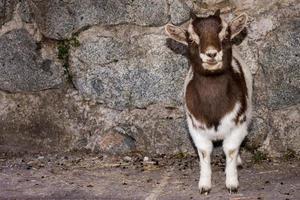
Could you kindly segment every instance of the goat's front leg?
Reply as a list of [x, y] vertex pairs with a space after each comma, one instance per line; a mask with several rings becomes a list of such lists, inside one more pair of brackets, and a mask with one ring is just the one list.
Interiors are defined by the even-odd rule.
[[204, 137], [205, 133], [204, 131], [200, 131], [196, 129], [189, 115], [187, 115], [187, 120], [190, 134], [197, 149], [200, 160], [200, 174], [199, 185], [200, 193], [208, 193], [211, 189], [211, 173], [212, 175], [211, 166], [211, 162], [210, 158], [213, 147], [212, 141], [208, 140], [205, 136]]
[[244, 125], [238, 127], [234, 129], [230, 135], [226, 138], [225, 138], [223, 142], [223, 146], [224, 152], [226, 156], [226, 167], [225, 171], [226, 175], [226, 186], [230, 193], [233, 192], [237, 192], [239, 185], [238, 177], [237, 166], [241, 161], [242, 160], [238, 159], [239, 155], [239, 148], [243, 140], [247, 134], [247, 129], [246, 125]]
[[200, 161], [200, 174], [199, 185], [200, 193], [206, 193], [210, 192], [211, 188], [211, 176], [212, 172], [211, 167], [211, 154], [213, 147], [213, 145], [211, 141], [204, 138], [198, 138], [197, 144], [196, 144]]
[[206, 144], [202, 144], [200, 148], [198, 148], [198, 153], [200, 160], [200, 170], [199, 189], [201, 194], [210, 192], [211, 188], [211, 169], [210, 158], [213, 146], [211, 141], [207, 140], [208, 141], [202, 142]]

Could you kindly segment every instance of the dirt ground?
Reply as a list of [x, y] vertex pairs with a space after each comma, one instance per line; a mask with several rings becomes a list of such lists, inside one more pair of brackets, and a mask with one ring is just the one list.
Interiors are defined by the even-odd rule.
[[240, 181], [240, 187], [238, 193], [231, 194], [225, 189], [224, 158], [220, 156], [213, 156], [213, 187], [209, 195], [200, 195], [197, 187], [199, 176], [199, 167], [197, 157], [187, 157], [183, 155], [179, 155], [171, 158], [162, 156], [157, 158], [146, 158], [138, 154], [123, 157], [109, 156], [100, 156], [95, 154], [81, 153], [53, 154], [47, 155], [43, 154], [27, 155], [11, 155], [3, 153], [0, 157], [0, 199], [75, 199], [132, 200], [136, 199], [140, 200], [170, 200], [201, 199], [216, 200], [220, 199], [241, 200], [264, 199], [277, 200], [300, 200], [300, 165], [299, 160], [294, 160], [275, 162], [266, 160], [256, 163], [242, 155], [244, 159], [243, 169], [239, 169]]

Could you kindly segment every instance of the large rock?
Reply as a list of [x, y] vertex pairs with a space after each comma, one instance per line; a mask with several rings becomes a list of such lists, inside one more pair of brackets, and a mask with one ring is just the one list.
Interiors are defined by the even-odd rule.
[[274, 33], [264, 45], [260, 52], [260, 56], [259, 61], [261, 66], [264, 70], [265, 75], [268, 81], [269, 97], [267, 105], [270, 109], [278, 109], [290, 106], [300, 104], [300, 73], [299, 69], [300, 57], [300, 40], [299, 36], [300, 28], [300, 19], [295, 19], [277, 29]]
[[120, 124], [119, 127], [126, 131], [126, 132], [136, 140], [136, 144], [140, 149], [146, 153], [167, 154], [175, 154], [181, 152], [186, 152], [191, 154], [195, 153], [194, 149], [193, 149], [191, 140], [189, 136], [185, 119], [185, 115], [182, 108], [170, 107], [158, 105], [152, 105], [145, 110], [141, 109], [137, 109], [130, 111], [124, 111], [119, 115], [118, 120]]
[[0, 0], [0, 29], [2, 25], [12, 19], [13, 15], [14, 9], [18, 1], [16, 0]]
[[[109, 116], [116, 116], [117, 112], [107, 110], [104, 108], [101, 109], [91, 102], [83, 100], [74, 89], [63, 88], [63, 89], [44, 90], [38, 93], [15, 93], [11, 94], [0, 91], [0, 151], [10, 151], [25, 152], [23, 151], [31, 152], [44, 151], [48, 152], [59, 151], [65, 151], [77, 149], [84, 149], [90, 143], [89, 138], [96, 133], [99, 129], [103, 132], [111, 127], [106, 125], [115, 121]], [[93, 109], [90, 109], [91, 104]]]
[[185, 1], [181, 0], [172, 0], [172, 3], [170, 5], [170, 11], [171, 21], [172, 23], [177, 25], [181, 24], [186, 21], [189, 20], [190, 16], [191, 8], [187, 5]]
[[129, 153], [136, 150], [135, 139], [129, 136], [127, 132], [125, 131], [121, 131], [117, 129], [112, 128], [96, 140], [96, 150], [94, 147], [94, 151], [98, 151], [107, 153], [120, 154]]
[[166, 46], [166, 38], [164, 35], [150, 34], [130, 36], [127, 39], [115, 37], [108, 37], [103, 33], [93, 30], [82, 33], [81, 38], [82, 38], [80, 47], [71, 52], [70, 67], [76, 88], [84, 95], [95, 99], [99, 102], [105, 104], [111, 108], [122, 109], [135, 107], [142, 108], [146, 107], [151, 104], [159, 103], [174, 106], [181, 104], [182, 96], [182, 90], [185, 74], [188, 68], [187, 60], [181, 55], [177, 55]]
[[250, 138], [252, 147], [256, 148], [259, 147], [266, 149], [269, 154], [274, 157], [283, 155], [286, 150], [291, 150], [299, 154], [299, 126], [300, 122], [299, 118], [300, 88], [300, 84], [299, 80], [300, 74], [299, 68], [300, 58], [298, 54], [300, 51], [300, 45], [299, 34], [300, 28], [299, 24], [300, 22], [297, 18], [288, 22], [284, 21], [282, 25], [268, 34], [268, 38], [265, 42], [261, 44], [258, 60], [259, 68], [256, 72], [254, 86], [254, 98], [255, 106], [254, 121], [252, 129], [252, 134]]
[[29, 33], [24, 29], [17, 29], [0, 36], [0, 89], [11, 92], [21, 92], [36, 91], [48, 89], [57, 87], [63, 83], [63, 70], [60, 64], [53, 61], [49, 59], [44, 59], [39, 51], [40, 46], [36, 43]]
[[32, 8], [35, 14], [37, 23], [42, 33], [47, 37], [55, 39], [63, 39], [71, 37], [71, 34], [85, 27], [98, 24], [114, 25], [121, 24], [134, 24], [144, 26], [161, 26], [167, 23], [169, 19], [168, 12], [168, 2], [165, 0], [160, 1], [152, 0], [136, 0], [134, 1], [118, 0], [111, 1], [107, 0], [89, 0], [59, 1], [61, 0], [45, 1], [33, 0]]
[[116, 154], [120, 154], [127, 153], [134, 150], [139, 152], [165, 154], [175, 154], [179, 152], [185, 152], [194, 153], [186, 129], [182, 110], [175, 108], [154, 105], [150, 106], [146, 109], [137, 109], [122, 111], [107, 108], [94, 101], [85, 99], [73, 89], [65, 89], [48, 90], [37, 93], [26, 94], [20, 93], [14, 94], [10, 94], [0, 91], [0, 151], [13, 151], [20, 152], [25, 151], [29, 152], [46, 151], [50, 152], [57, 151], [61, 151], [89, 149], [96, 152], [102, 152]]
[[[0, 151], [30, 152], [51, 151], [64, 151], [69, 149], [72, 142], [72, 138], [76, 137], [76, 130], [68, 129], [68, 124], [75, 121], [72, 125], [73, 128], [77, 127], [76, 117], [74, 116], [74, 112], [80, 113], [73, 104], [64, 104], [63, 97], [64, 97], [63, 93], [53, 90], [43, 92], [28, 94], [19, 93], [15, 94], [9, 94], [4, 92], [0, 92]], [[71, 107], [73, 112], [68, 112]]]
[[270, 123], [272, 128], [272, 132], [268, 135], [267, 142], [265, 148], [269, 149], [269, 154], [276, 156], [284, 156], [288, 154], [288, 152], [293, 152], [300, 156], [300, 113], [299, 104], [297, 105], [288, 107], [273, 111], [270, 115]]
[[32, 11], [30, 7], [30, 2], [26, 0], [20, 0], [20, 3], [18, 8], [18, 12], [22, 20], [26, 23], [32, 23], [33, 21], [33, 15]]

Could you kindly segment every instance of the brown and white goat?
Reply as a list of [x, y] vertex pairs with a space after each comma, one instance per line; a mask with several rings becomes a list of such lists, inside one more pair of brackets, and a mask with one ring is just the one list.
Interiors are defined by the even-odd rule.
[[220, 12], [218, 10], [215, 14], [207, 17], [198, 17], [194, 15], [187, 30], [170, 24], [166, 25], [165, 30], [169, 37], [187, 46], [190, 68], [185, 81], [185, 102], [187, 121], [190, 134], [197, 149], [199, 155], [201, 168], [200, 173], [199, 188], [202, 194], [210, 191], [211, 187], [211, 160], [210, 158], [213, 147], [212, 141], [219, 140], [223, 140], [223, 149], [226, 156], [226, 186], [230, 192], [236, 191], [239, 185], [237, 170], [237, 165], [241, 163], [239, 155], [239, 148], [243, 140], [247, 134], [247, 127], [250, 121], [251, 115], [252, 79], [250, 71], [236, 51], [233, 50], [232, 43], [232, 39], [243, 30], [247, 22], [247, 14], [242, 14], [235, 18], [230, 23], [226, 23], [220, 16]]

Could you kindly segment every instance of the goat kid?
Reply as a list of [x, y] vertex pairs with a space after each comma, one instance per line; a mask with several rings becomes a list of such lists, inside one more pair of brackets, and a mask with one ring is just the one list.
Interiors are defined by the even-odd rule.
[[215, 14], [204, 18], [193, 15], [187, 30], [170, 24], [165, 26], [165, 30], [169, 37], [187, 46], [190, 68], [186, 78], [184, 94], [187, 120], [190, 134], [197, 149], [199, 155], [201, 168], [200, 173], [199, 188], [201, 193], [208, 193], [211, 189], [211, 155], [213, 147], [212, 141], [219, 140], [223, 140], [223, 149], [226, 156], [226, 186], [230, 192], [236, 192], [239, 186], [237, 170], [237, 165], [242, 163], [239, 154], [239, 148], [243, 140], [247, 134], [247, 127], [251, 118], [252, 79], [250, 71], [236, 51], [232, 50], [232, 39], [237, 35], [245, 28], [248, 18], [246, 14], [242, 14], [235, 18], [230, 23], [226, 23], [220, 16], [219, 9]]

